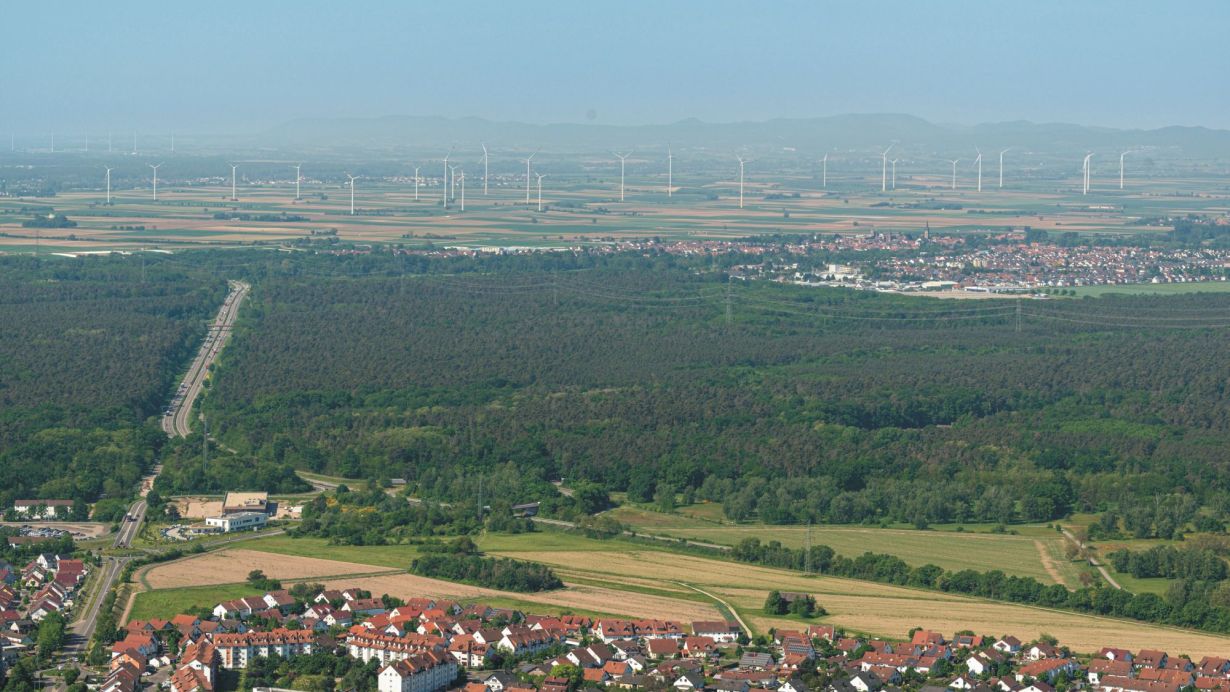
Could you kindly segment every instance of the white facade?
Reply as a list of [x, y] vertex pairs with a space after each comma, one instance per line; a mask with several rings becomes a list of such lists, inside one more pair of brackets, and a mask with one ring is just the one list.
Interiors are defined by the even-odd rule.
[[244, 512], [236, 514], [206, 518], [205, 522], [208, 526], [221, 528], [223, 532], [232, 532], [246, 530], [254, 530], [265, 526], [268, 518], [266, 514], [259, 512]]

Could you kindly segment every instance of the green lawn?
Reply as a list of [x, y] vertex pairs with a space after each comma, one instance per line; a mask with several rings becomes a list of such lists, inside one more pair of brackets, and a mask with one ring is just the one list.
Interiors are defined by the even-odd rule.
[[166, 619], [196, 607], [212, 607], [223, 601], [247, 596], [260, 595], [260, 591], [244, 583], [165, 589], [141, 592], [136, 595], [130, 620], [144, 620], [154, 617]]
[[279, 535], [245, 542], [237, 546], [247, 550], [254, 550], [280, 554], [333, 560], [385, 567], [408, 569], [411, 562], [419, 553], [414, 545], [359, 546], [330, 545], [326, 539], [311, 537], [294, 538], [286, 535]]

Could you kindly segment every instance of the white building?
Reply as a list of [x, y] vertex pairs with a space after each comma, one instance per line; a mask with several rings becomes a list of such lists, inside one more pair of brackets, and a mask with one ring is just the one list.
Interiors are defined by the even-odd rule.
[[207, 526], [218, 527], [224, 532], [232, 532], [246, 530], [256, 530], [265, 526], [269, 517], [262, 512], [244, 512], [241, 513], [216, 517], [208, 517], [204, 520]]
[[456, 682], [458, 671], [457, 663], [450, 655], [435, 651], [429, 651], [389, 664], [378, 673], [378, 692], [434, 692], [448, 688]]

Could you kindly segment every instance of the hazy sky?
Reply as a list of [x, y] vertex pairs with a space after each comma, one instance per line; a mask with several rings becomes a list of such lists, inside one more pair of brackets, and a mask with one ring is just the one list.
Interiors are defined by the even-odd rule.
[[1023, 119], [1128, 127], [1178, 124], [1230, 128], [1230, 40], [1230, 2], [927, 1], [787, 2], [630, 0], [367, 2], [356, 1], [64, 2], [7, 2], [0, 36], [0, 129], [21, 133], [103, 131], [251, 132], [299, 117], [407, 114], [544, 122], [663, 123], [692, 116], [713, 122], [869, 112], [907, 112], [938, 122], [966, 123]]

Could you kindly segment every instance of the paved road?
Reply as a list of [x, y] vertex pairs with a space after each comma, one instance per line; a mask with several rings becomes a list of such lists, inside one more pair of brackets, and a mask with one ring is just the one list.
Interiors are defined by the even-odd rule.
[[208, 334], [171, 403], [170, 412], [164, 415], [161, 422], [163, 430], [170, 436], [187, 437], [191, 431], [191, 417], [194, 403], [202, 388], [208, 369], [229, 339], [240, 306], [250, 289], [250, 285], [240, 281], [228, 281], [231, 290], [214, 320]]

